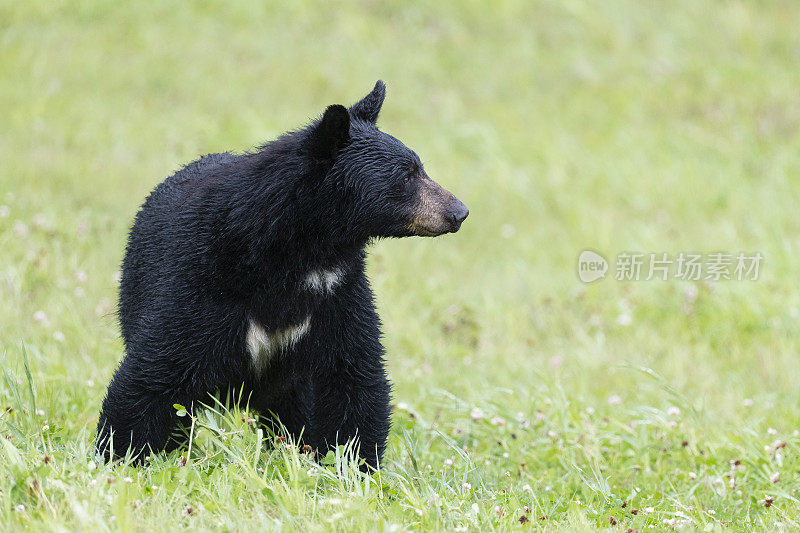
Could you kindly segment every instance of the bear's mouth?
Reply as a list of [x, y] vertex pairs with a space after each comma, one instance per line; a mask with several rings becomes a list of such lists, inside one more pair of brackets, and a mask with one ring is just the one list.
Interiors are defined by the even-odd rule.
[[446, 231], [437, 231], [429, 229], [421, 224], [416, 219], [411, 222], [409, 229], [412, 235], [416, 236], [431, 237], [435, 237], [448, 232]]

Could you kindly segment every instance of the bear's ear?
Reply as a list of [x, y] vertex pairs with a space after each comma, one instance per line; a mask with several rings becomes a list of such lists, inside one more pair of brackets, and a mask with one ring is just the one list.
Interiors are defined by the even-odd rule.
[[315, 158], [322, 159], [334, 159], [339, 150], [349, 141], [350, 117], [346, 108], [341, 105], [336, 104], [328, 107], [319, 123], [312, 128], [307, 139], [308, 147]]
[[350, 113], [354, 116], [375, 124], [384, 100], [386, 92], [386, 87], [383, 81], [378, 80], [372, 91], [361, 100], [355, 104], [350, 109]]

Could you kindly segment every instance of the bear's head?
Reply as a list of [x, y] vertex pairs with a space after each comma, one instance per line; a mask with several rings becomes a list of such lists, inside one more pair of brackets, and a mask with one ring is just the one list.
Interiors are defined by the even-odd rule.
[[463, 203], [427, 175], [417, 154], [397, 139], [379, 130], [376, 121], [385, 97], [385, 84], [379, 80], [371, 92], [348, 109], [341, 105], [330, 105], [323, 116], [306, 131], [305, 143], [313, 159], [319, 164], [321, 180], [314, 185], [319, 197], [335, 200], [324, 209], [353, 235], [369, 238], [376, 237], [435, 236], [458, 231], [469, 212]]

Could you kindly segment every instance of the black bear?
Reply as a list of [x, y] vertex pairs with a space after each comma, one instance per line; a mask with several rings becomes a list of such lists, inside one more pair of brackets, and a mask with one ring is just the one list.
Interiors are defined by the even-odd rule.
[[385, 372], [379, 322], [365, 270], [365, 246], [380, 237], [434, 236], [457, 231], [469, 212], [462, 202], [427, 176], [418, 156], [397, 139], [377, 129], [376, 121], [385, 96], [385, 85], [379, 80], [371, 92], [351, 108], [333, 104], [312, 124], [244, 154], [221, 153], [205, 156], [169, 177], [152, 191], [135, 218], [123, 260], [118, 312], [126, 353], [108, 388], [99, 418], [97, 450], [106, 460], [130, 454], [140, 462], [144, 452], [175, 448], [177, 441], [171, 438], [178, 422], [173, 404], [194, 405], [220, 390], [241, 390], [250, 407], [267, 417], [275, 414], [288, 432], [321, 453], [350, 439], [357, 439], [363, 464], [376, 468], [385, 448], [390, 422], [390, 386]]

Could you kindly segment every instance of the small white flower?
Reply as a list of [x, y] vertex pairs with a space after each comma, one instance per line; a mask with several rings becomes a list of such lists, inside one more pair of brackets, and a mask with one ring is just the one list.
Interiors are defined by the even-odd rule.
[[14, 226], [14, 231], [18, 236], [22, 236], [23, 237], [27, 235], [29, 231], [27, 226], [21, 221], [17, 221]]
[[697, 479], [697, 474], [694, 472], [689, 472], [688, 475], [689, 478], [693, 480]]
[[396, 406], [398, 410], [407, 411], [409, 408], [408, 404], [405, 402], [399, 402]]
[[448, 458], [444, 461], [444, 465], [445, 467], [449, 467], [453, 466], [454, 463], [453, 460]]
[[670, 406], [667, 411], [668, 415], [673, 416], [679, 416], [681, 412], [679, 408], [675, 406]]
[[676, 421], [672, 420], [667, 422], [667, 427], [671, 428], [675, 428], [678, 425]]
[[746, 407], [750, 407], [754, 405], [754, 401], [752, 399], [748, 398], [747, 398], [743, 400], [743, 405]]
[[714, 515], [716, 514], [716, 511], [712, 509], [708, 509], [707, 512], [708, 514], [713, 516]]
[[697, 285], [689, 285], [684, 292], [685, 297], [689, 300], [691, 301], [695, 300], [698, 294], [698, 290], [696, 286]]
[[618, 405], [622, 403], [622, 400], [620, 396], [616, 395], [613, 395], [608, 398], [608, 404], [613, 406], [614, 405]]
[[591, 415], [592, 415], [595, 413], [595, 409], [594, 408], [590, 406], [585, 409], [586, 414]]
[[59, 331], [55, 331], [53, 334], [54, 339], [59, 342], [63, 342], [67, 339], [66, 338], [63, 332]]
[[50, 425], [46, 424], [42, 426], [42, 429], [43, 433], [44, 431], [48, 431], [49, 430], [49, 426]]
[[133, 478], [131, 477], [126, 477], [122, 480], [127, 483], [131, 483], [133, 482]]
[[502, 427], [506, 424], [506, 420], [501, 417], [497, 416], [496, 416], [491, 419], [490, 423], [493, 425]]
[[39, 228], [40, 228], [44, 227], [47, 223], [47, 221], [46, 216], [42, 213], [36, 213], [32, 219], [32, 221], [33, 225]]
[[77, 270], [76, 270], [74, 275], [77, 282], [80, 283], [84, 283], [87, 281], [88, 277], [85, 271], [81, 270], [83, 269], [79, 269]]
[[95, 308], [95, 313], [100, 316], [108, 314], [111, 310], [111, 305], [110, 301], [106, 298], [102, 298], [97, 304]]
[[471, 491], [472, 487], [470, 483], [465, 482], [465, 483], [462, 484], [462, 490], [467, 491]]
[[770, 477], [770, 481], [773, 483], [777, 483], [779, 480], [780, 476], [779, 472], [774, 472]]
[[484, 412], [478, 407], [474, 407], [471, 412], [471, 415], [470, 415], [473, 420], [480, 420], [484, 418]]
[[655, 507], [647, 507], [642, 511], [647, 514], [652, 513], [655, 511], [654, 508]]
[[34, 412], [39, 416], [45, 416], [45, 413], [42, 409], [38, 409]]
[[26, 509], [24, 505], [22, 504], [20, 504], [15, 507], [15, 511], [19, 513], [21, 513], [25, 512]]
[[46, 314], [41, 310], [37, 310], [34, 314], [33, 316], [34, 320], [42, 324], [46, 324], [48, 322]]
[[617, 324], [624, 327], [629, 326], [632, 322], [632, 316], [626, 313], [622, 313], [624, 314], [620, 314], [617, 318]]
[[523, 484], [522, 490], [526, 492], [532, 492], [532, 487], [529, 485], [531, 484], [525, 484], [524, 486]]
[[437, 507], [440, 507], [442, 504], [441, 497], [437, 494], [439, 493], [434, 493], [431, 498], [430, 502]]
[[89, 230], [89, 226], [88, 222], [84, 221], [82, 221], [78, 223], [77, 228], [76, 227], [78, 236], [82, 238], [86, 236]]
[[772, 428], [768, 428], [767, 431], [768, 434], [771, 435], [775, 435], [779, 432], [776, 429]]

